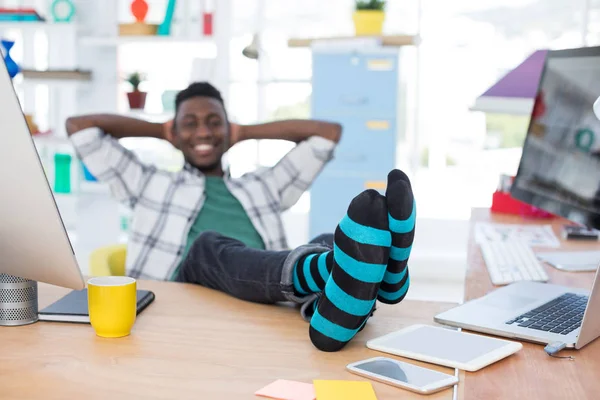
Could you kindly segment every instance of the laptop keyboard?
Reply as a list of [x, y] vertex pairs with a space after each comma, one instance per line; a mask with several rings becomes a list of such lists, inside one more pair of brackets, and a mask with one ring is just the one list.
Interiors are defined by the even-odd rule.
[[506, 324], [523, 327], [565, 335], [570, 333], [581, 326], [588, 300], [588, 296], [571, 293], [567, 293], [539, 307], [516, 318], [506, 322]]

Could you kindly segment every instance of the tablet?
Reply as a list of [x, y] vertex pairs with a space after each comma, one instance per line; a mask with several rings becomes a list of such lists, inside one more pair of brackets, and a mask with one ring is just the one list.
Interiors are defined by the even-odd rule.
[[474, 334], [461, 332], [453, 329], [424, 325], [415, 325], [366, 342], [368, 348], [386, 353], [426, 362], [473, 372], [507, 357], [519, 351], [522, 347], [521, 343]]

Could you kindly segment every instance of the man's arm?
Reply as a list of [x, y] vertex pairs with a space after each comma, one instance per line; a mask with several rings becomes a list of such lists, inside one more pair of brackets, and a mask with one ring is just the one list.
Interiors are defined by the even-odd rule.
[[164, 124], [154, 123], [124, 116], [109, 114], [92, 114], [90, 115], [75, 116], [67, 119], [66, 124], [66, 129], [69, 136], [86, 129], [93, 128], [97, 128], [113, 137], [118, 139], [128, 137], [146, 137], [165, 138], [166, 129]]
[[66, 120], [66, 129], [79, 156], [86, 167], [97, 179], [110, 185], [113, 195], [120, 201], [126, 201], [132, 206], [138, 201], [143, 186], [152, 173], [152, 169], [139, 160], [135, 154], [121, 145], [117, 139], [128, 137], [145, 137], [166, 138], [166, 125], [152, 123], [122, 116], [106, 114], [96, 114], [71, 117]]
[[232, 133], [234, 143], [245, 140], [254, 139], [268, 139], [287, 140], [295, 143], [299, 143], [313, 136], [318, 136], [329, 140], [337, 144], [341, 137], [342, 128], [340, 124], [329, 122], [313, 120], [286, 120], [254, 125], [235, 126]]

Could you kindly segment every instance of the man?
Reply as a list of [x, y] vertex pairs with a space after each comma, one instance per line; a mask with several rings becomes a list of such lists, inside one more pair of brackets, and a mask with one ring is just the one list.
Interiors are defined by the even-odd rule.
[[[222, 291], [244, 300], [266, 303], [292, 301], [301, 305], [302, 316], [311, 320], [311, 339], [318, 348], [327, 351], [339, 350], [360, 330], [374, 309], [376, 298], [389, 303], [400, 302], [408, 288], [407, 260], [414, 233], [414, 210], [409, 180], [401, 171], [391, 172], [387, 198], [374, 191], [367, 191], [356, 197], [333, 239], [330, 234], [292, 251], [287, 249], [280, 213], [293, 205], [331, 158], [332, 152], [341, 135], [341, 125], [319, 121], [284, 121], [252, 126], [237, 126], [229, 122], [220, 93], [208, 83], [194, 83], [176, 97], [176, 115], [172, 123], [164, 126], [113, 115], [96, 115], [68, 118], [67, 130], [84, 164], [98, 179], [109, 183], [115, 196], [133, 207], [132, 231], [128, 245], [127, 274], [136, 278], [171, 280], [194, 283]], [[245, 139], [281, 139], [293, 141], [298, 144], [273, 167], [247, 174], [238, 179], [231, 179], [222, 167], [221, 158], [232, 145]], [[185, 167], [178, 173], [165, 172], [143, 163], [131, 152], [122, 147], [117, 138], [147, 136], [165, 138], [183, 152]]]
[[[280, 213], [293, 206], [330, 159], [333, 150], [341, 135], [341, 128], [339, 124], [316, 121], [286, 121], [250, 126], [240, 126], [229, 123], [220, 93], [208, 83], [196, 83], [179, 93], [176, 99], [176, 116], [170, 124], [155, 124], [121, 116], [109, 115], [92, 115], [68, 118], [67, 131], [86, 167], [101, 181], [109, 183], [113, 194], [118, 200], [126, 202], [133, 209], [132, 230], [128, 244], [127, 273], [136, 278], [167, 280], [173, 279], [190, 246], [201, 232], [213, 230], [237, 239], [254, 248], [273, 250], [288, 249]], [[239, 179], [231, 179], [223, 170], [221, 160], [224, 153], [234, 144], [247, 139], [282, 139], [299, 143], [276, 166], [248, 174]], [[143, 163], [131, 152], [125, 149], [117, 140], [124, 137], [154, 137], [168, 140], [184, 154], [185, 166], [179, 173], [169, 173]]]

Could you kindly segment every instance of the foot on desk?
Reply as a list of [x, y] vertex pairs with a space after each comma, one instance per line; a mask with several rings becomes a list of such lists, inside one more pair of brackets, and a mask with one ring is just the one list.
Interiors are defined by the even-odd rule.
[[385, 275], [392, 239], [388, 227], [388, 214], [385, 197], [374, 190], [366, 190], [352, 200], [347, 213], [336, 229], [334, 236], [333, 263], [331, 274], [326, 283], [323, 294], [311, 319], [309, 331], [312, 343], [319, 349], [325, 351], [338, 351], [348, 343], [364, 325], [374, 308], [379, 287]]
[[403, 300], [407, 293], [410, 284], [408, 262], [414, 238], [415, 229], [416, 209], [415, 202], [409, 178], [401, 170], [392, 170], [388, 176], [388, 183], [386, 193], [387, 206], [389, 214], [389, 226], [392, 236], [392, 243], [387, 270], [378, 293], [377, 299], [383, 303], [390, 304], [396, 304]]
[[294, 290], [300, 295], [305, 295], [309, 293], [318, 293], [323, 291], [326, 283], [330, 276], [333, 264], [333, 251], [327, 251], [320, 254], [315, 253], [304, 256], [299, 259], [294, 268], [293, 277]]

